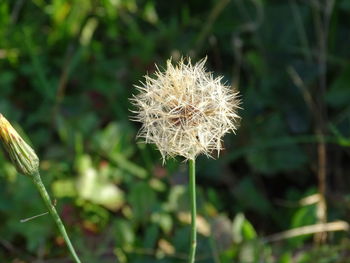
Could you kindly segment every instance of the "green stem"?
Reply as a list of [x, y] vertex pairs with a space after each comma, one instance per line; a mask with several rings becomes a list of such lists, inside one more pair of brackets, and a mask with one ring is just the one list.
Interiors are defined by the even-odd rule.
[[70, 252], [76, 263], [81, 263], [81, 262], [75, 251], [75, 250], [70, 240], [63, 224], [56, 210], [54, 205], [53, 205], [51, 200], [42, 181], [39, 173], [37, 173], [33, 175], [33, 181], [39, 191], [41, 196], [45, 203], [49, 211], [60, 231], [70, 251]]
[[196, 191], [195, 170], [195, 160], [189, 160], [189, 185], [191, 204], [191, 241], [190, 246], [189, 263], [193, 263], [195, 260], [196, 247], [197, 243], [196, 232]]

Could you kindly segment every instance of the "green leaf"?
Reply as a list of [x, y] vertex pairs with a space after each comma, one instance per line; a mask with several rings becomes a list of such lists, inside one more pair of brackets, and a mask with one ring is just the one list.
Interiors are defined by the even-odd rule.
[[171, 216], [167, 213], [154, 213], [151, 218], [153, 223], [155, 223], [159, 225], [163, 232], [169, 234], [173, 227], [173, 220]]
[[243, 213], [238, 213], [235, 217], [233, 221], [232, 228], [233, 239], [236, 243], [240, 243], [243, 241], [248, 241], [253, 240], [257, 238], [257, 234], [254, 228], [250, 222], [246, 219]]
[[340, 108], [349, 105], [350, 97], [350, 87], [349, 89], [350, 81], [350, 64], [344, 68], [334, 80], [326, 94], [326, 100], [330, 106], [334, 107], [335, 108]]
[[269, 202], [259, 188], [255, 185], [251, 177], [246, 177], [235, 187], [234, 194], [238, 201], [239, 206], [244, 210], [252, 210], [257, 212], [261, 214], [268, 214], [271, 208]]
[[57, 198], [70, 197], [75, 197], [77, 193], [74, 181], [71, 179], [61, 179], [63, 180], [59, 180], [55, 181], [52, 185], [52, 189], [55, 197], [56, 196]]
[[246, 219], [245, 218], [242, 228], [242, 233], [245, 240], [253, 240], [257, 238], [257, 234], [252, 224]]
[[155, 192], [147, 183], [143, 182], [139, 182], [132, 186], [131, 192], [129, 193], [128, 200], [131, 206], [133, 213], [133, 219], [134, 219], [136, 223], [144, 223], [148, 222], [149, 219], [154, 207], [156, 203], [156, 196]]
[[114, 224], [114, 228], [117, 245], [121, 247], [129, 247], [133, 245], [136, 239], [134, 229], [133, 230], [132, 225], [129, 221], [122, 219], [117, 219]]
[[93, 203], [102, 205], [111, 210], [116, 211], [121, 207], [124, 202], [124, 193], [116, 185], [111, 182], [106, 178], [98, 175], [99, 173], [92, 165], [90, 157], [88, 155], [84, 155], [79, 158], [77, 170], [79, 171], [79, 177], [77, 181], [77, 191], [79, 196], [84, 199], [93, 202]]
[[158, 226], [153, 224], [154, 225], [149, 225], [146, 229], [144, 238], [143, 243], [143, 247], [146, 248], [155, 248], [158, 238], [159, 232], [159, 228]]
[[286, 252], [280, 257], [279, 262], [280, 263], [293, 263], [293, 257], [291, 253], [290, 252]]
[[240, 243], [243, 241], [242, 228], [245, 218], [244, 214], [242, 213], [238, 213], [235, 217], [233, 221], [232, 228], [233, 239], [235, 243]]

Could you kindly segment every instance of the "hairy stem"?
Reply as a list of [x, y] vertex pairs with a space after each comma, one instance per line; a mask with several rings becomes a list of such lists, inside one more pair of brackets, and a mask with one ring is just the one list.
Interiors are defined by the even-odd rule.
[[53, 205], [51, 200], [42, 181], [39, 173], [37, 173], [33, 175], [33, 181], [46, 205], [59, 230], [65, 241], [68, 247], [70, 252], [76, 263], [81, 263], [81, 262], [75, 251], [75, 250], [71, 242], [63, 224], [56, 210], [54, 205]]
[[196, 247], [197, 243], [196, 230], [196, 191], [195, 170], [195, 160], [189, 160], [189, 185], [191, 205], [191, 241], [190, 246], [189, 263], [193, 263], [195, 260]]

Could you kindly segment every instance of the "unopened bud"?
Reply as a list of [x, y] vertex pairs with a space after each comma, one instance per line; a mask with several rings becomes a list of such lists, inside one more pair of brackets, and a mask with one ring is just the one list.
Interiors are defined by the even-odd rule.
[[13, 164], [16, 168], [18, 172], [29, 176], [33, 175], [37, 173], [39, 169], [39, 159], [34, 151], [21, 137], [16, 131], [2, 114], [0, 114], [0, 139], [9, 155], [10, 158]]

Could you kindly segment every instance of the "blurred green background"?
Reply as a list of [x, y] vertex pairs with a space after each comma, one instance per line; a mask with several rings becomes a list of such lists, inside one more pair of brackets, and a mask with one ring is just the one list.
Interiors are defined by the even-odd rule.
[[[208, 263], [311, 263], [350, 262], [350, 240], [347, 232], [350, 213], [349, 147], [350, 143], [350, 0], [212, 0], [208, 1], [114, 0], [10, 0], [1, 0], [0, 5], [0, 110], [31, 143], [41, 158], [42, 177], [52, 196], [83, 262], [166, 263], [185, 262], [189, 248], [189, 204], [187, 192], [187, 166], [181, 159], [169, 161], [164, 167], [155, 146], [137, 143], [135, 137], [140, 125], [129, 121], [131, 104], [128, 99], [135, 91], [134, 85], [147, 73], [153, 73], [156, 63], [162, 67], [170, 56], [175, 62], [183, 55], [192, 57], [193, 62], [208, 55], [207, 69], [225, 76], [224, 80], [239, 90], [242, 98], [241, 126], [236, 135], [230, 134], [225, 137], [225, 150], [217, 161], [201, 157], [198, 161], [198, 225], [199, 237], [197, 262]], [[29, 179], [17, 173], [1, 152], [0, 157], [0, 262], [22, 263], [31, 262], [71, 262], [68, 252], [49, 216], [43, 216], [24, 223], [19, 220], [46, 212], [43, 203]], [[327, 236], [323, 233], [301, 235], [304, 226], [311, 232], [320, 232], [316, 224], [330, 222]], [[288, 230], [293, 230], [296, 237], [290, 239]]]

